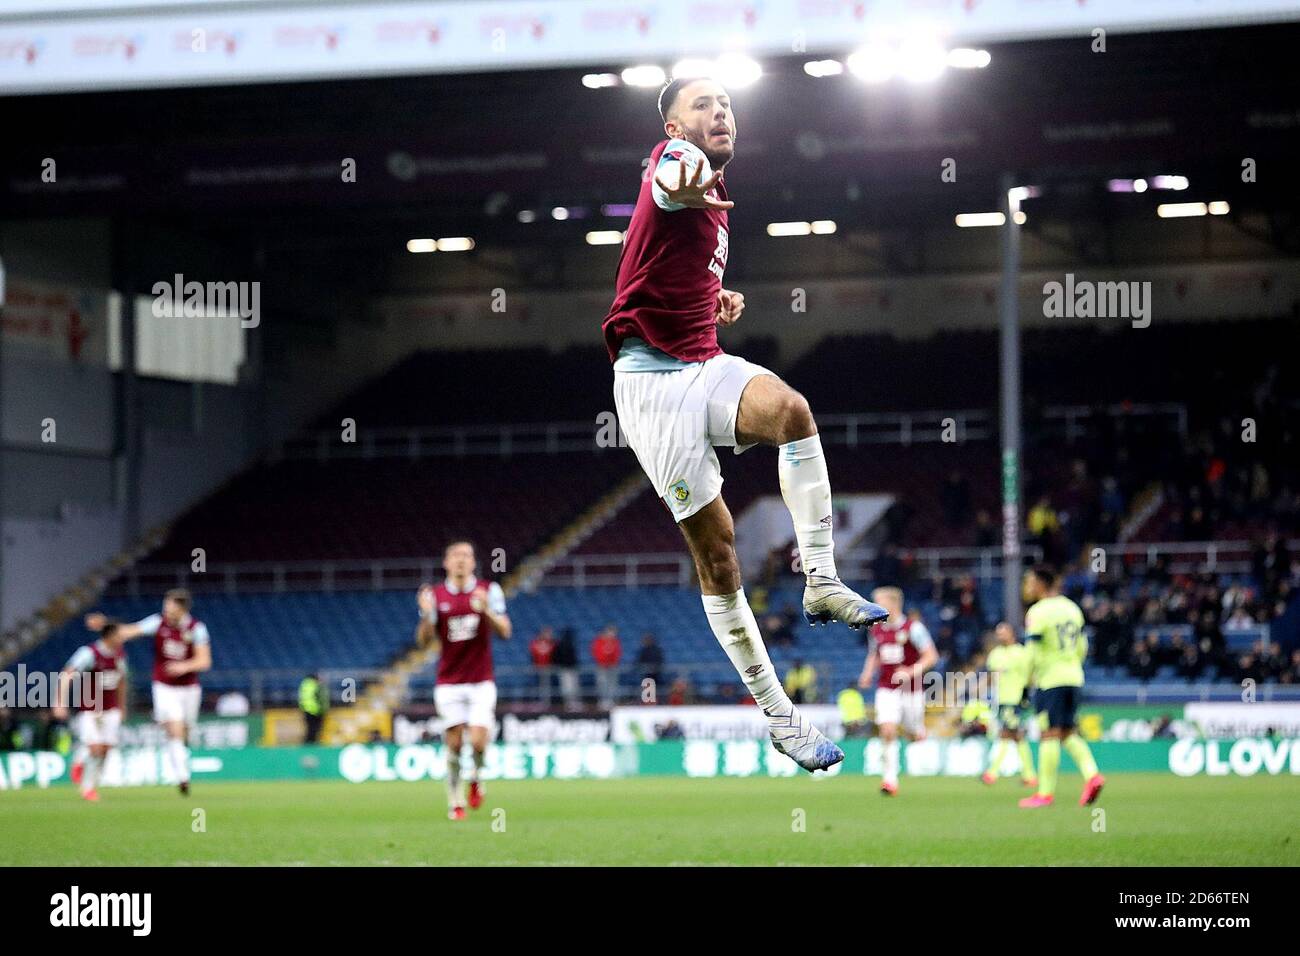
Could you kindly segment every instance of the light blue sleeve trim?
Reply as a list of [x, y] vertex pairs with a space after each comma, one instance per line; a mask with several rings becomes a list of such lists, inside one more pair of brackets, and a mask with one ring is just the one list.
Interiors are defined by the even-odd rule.
[[83, 671], [91, 669], [94, 664], [94, 654], [89, 646], [82, 646], [75, 651], [66, 664], [64, 670]]
[[934, 646], [932, 637], [928, 629], [922, 621], [915, 621], [911, 630], [914, 632], [913, 641], [918, 650], [923, 651]]
[[[670, 162], [678, 162], [678, 160], [667, 155], [671, 151], [680, 149], [690, 153], [694, 163], [684, 157], [689, 173], [693, 174], [695, 168], [702, 153], [692, 144], [687, 141], [679, 139], [673, 139], [668, 142], [661, 154], [660, 159], [656, 167], [656, 178], [661, 167]], [[687, 208], [684, 204], [668, 201], [666, 192], [655, 181], [652, 185], [652, 196], [657, 206], [661, 209], [668, 212], [677, 211]]]
[[496, 614], [506, 614], [506, 604], [504, 592], [500, 584], [496, 582], [492, 582], [489, 586], [488, 590], [487, 601], [489, 609]]

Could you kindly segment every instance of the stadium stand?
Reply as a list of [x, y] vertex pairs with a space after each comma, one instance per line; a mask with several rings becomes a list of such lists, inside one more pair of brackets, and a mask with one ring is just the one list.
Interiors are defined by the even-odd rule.
[[[1181, 393], [1162, 359], [1165, 349], [1207, 347], [1220, 329], [1210, 323], [1149, 330], [1115, 356], [1104, 331], [1082, 329], [1026, 332], [1026, 388], [1038, 399], [1026, 418], [1025, 537], [1058, 563], [1070, 564], [1089, 541], [1119, 541], [1122, 521], [1159, 475], [1160, 504], [1136, 529], [1136, 540], [1253, 540], [1248, 569], [1225, 573], [1173, 573], [1167, 557], [1122, 560], [1108, 577], [1074, 573], [1068, 588], [1082, 603], [1094, 635], [1089, 678], [1132, 695], [1135, 686], [1222, 691], [1224, 681], [1300, 684], [1300, 574], [1285, 541], [1297, 532], [1297, 463], [1238, 440], [1239, 421], [1208, 417], [1195, 401], [1172, 415], [1132, 414], [1105, 404]], [[150, 563], [187, 562], [198, 545], [212, 563], [430, 557], [449, 535], [465, 533], [520, 560], [535, 552], [595, 500], [637, 469], [630, 450], [587, 450], [502, 456], [479, 453], [414, 458], [357, 456], [272, 460], [242, 475], [178, 521]], [[932, 574], [913, 562], [910, 549], [928, 546], [993, 546], [999, 539], [996, 445], [987, 439], [952, 443], [830, 445], [828, 451], [837, 492], [889, 492], [898, 496], [878, 551], [856, 584], [900, 583], [938, 641], [943, 667], [978, 666], [999, 599], [997, 580]], [[409, 590], [365, 590], [201, 595], [196, 612], [212, 627], [219, 660], [208, 690], [253, 689], [266, 701], [289, 699], [300, 671], [327, 666], [334, 672], [385, 668], [410, 646], [414, 619]], [[452, 408], [459, 424], [535, 421], [538, 412], [585, 422], [610, 404], [602, 351], [572, 348], [556, 356], [537, 350], [416, 354], [319, 421], [333, 430], [344, 410], [365, 427], [422, 428], [441, 425]], [[581, 662], [596, 631], [610, 622], [621, 629], [628, 662], [642, 633], [656, 634], [679, 697], [703, 700], [731, 699], [734, 683], [699, 615], [699, 597], [692, 587], [544, 587], [511, 598], [518, 640], [496, 644], [502, 699], [531, 699], [537, 690], [526, 642], [541, 627], [573, 631]], [[879, 335], [824, 339], [787, 372], [820, 411], [987, 405], [992, 385], [967, 372], [996, 343], [990, 332], [946, 332], [916, 343]], [[780, 668], [802, 658], [818, 667], [825, 696], [854, 681], [862, 662], [863, 642], [847, 632], [806, 628], [798, 616], [799, 582], [777, 561], [754, 580], [751, 594]], [[1263, 373], [1246, 358], [1250, 349], [1277, 333], [1272, 322], [1237, 322], [1210, 378], [1213, 388], [1242, 397], [1240, 418], [1253, 417], [1260, 428], [1294, 434], [1296, 411], [1285, 395], [1288, 355]], [[685, 551], [680, 535], [648, 485], [616, 517], [575, 548], [585, 556]], [[759, 448], [737, 457], [722, 450], [728, 503], [736, 515], [762, 494], [778, 494], [772, 450]], [[28, 656], [28, 667], [57, 668], [86, 635], [73, 623]], [[117, 596], [102, 604], [108, 614], [134, 620], [156, 610], [157, 597]], [[1044, 412], [1050, 402], [1083, 402], [1088, 407], [1067, 424]], [[434, 675], [425, 668], [409, 684], [413, 699], [429, 699]], [[777, 343], [758, 341], [745, 354], [771, 363]], [[143, 641], [131, 649], [137, 682], [148, 673]], [[871, 376], [854, 374], [864, 348], [879, 356]], [[630, 696], [638, 675], [624, 667], [624, 690]], [[463, 415], [459, 399], [471, 389], [477, 400]], [[1104, 358], [1112, 369], [1105, 377], [1089, 374]], [[486, 379], [509, 387], [482, 389]]]
[[178, 521], [152, 561], [190, 561], [192, 548], [203, 546], [211, 562], [403, 557], [432, 554], [449, 535], [465, 535], [503, 549], [515, 561], [532, 552], [635, 467], [630, 455], [594, 450], [586, 454], [565, 455], [563, 469], [557, 469], [554, 455], [514, 455], [507, 470], [496, 456], [474, 456], [413, 461], [391, 459], [276, 462], [246, 472]]
[[[1022, 333], [1023, 360], [1022, 381], [1030, 416], [1036, 408], [1054, 405], [1166, 401], [1170, 395], [1187, 396], [1194, 410], [1216, 412], [1223, 407], [1216, 397], [1251, 394], [1268, 363], [1276, 366], [1275, 380], [1292, 381], [1298, 369], [1296, 354], [1277, 355], [1276, 343], [1294, 335], [1293, 319], [1238, 319], [1153, 325], [1138, 336], [1127, 336], [1119, 349], [1114, 330], [1085, 326], [1026, 327]], [[904, 339], [885, 334], [835, 335], [824, 338], [782, 373], [822, 412], [923, 408], [993, 406], [997, 399], [997, 377], [972, 374], [972, 369], [997, 369], [997, 331], [990, 330], [943, 330], [921, 339]], [[1203, 387], [1188, 393], [1185, 368], [1170, 357], [1213, 354], [1214, 362], [1206, 368]], [[872, 356], [870, 374], [862, 374], [862, 355]]]

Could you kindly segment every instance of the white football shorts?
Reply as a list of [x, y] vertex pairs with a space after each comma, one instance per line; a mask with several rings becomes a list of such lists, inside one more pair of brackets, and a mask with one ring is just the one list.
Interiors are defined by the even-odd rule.
[[615, 370], [614, 395], [619, 427], [657, 493], [679, 523], [717, 498], [723, 482], [720, 465], [713, 446], [732, 447], [736, 455], [752, 446], [737, 446], [735, 432], [739, 403], [744, 388], [755, 376], [775, 374], [767, 369], [737, 356], [723, 354], [681, 369], [666, 371], [625, 372]]
[[201, 688], [198, 684], [177, 686], [156, 681], [152, 683], [153, 719], [158, 723], [184, 722], [187, 726], [194, 726], [197, 722], [201, 701]]
[[445, 726], [450, 727], [467, 724], [473, 727], [482, 727], [491, 730], [495, 725], [495, 710], [497, 699], [497, 690], [493, 680], [471, 683], [437, 684], [434, 689], [434, 697], [437, 713], [445, 721]]
[[877, 688], [875, 695], [875, 720], [877, 724], [893, 724], [901, 726], [909, 735], [920, 737], [925, 735], [925, 704], [923, 691], [904, 691], [899, 689]]
[[89, 746], [100, 745], [115, 746], [119, 745], [122, 710], [118, 708], [99, 711], [92, 710], [80, 712], [77, 716], [76, 727], [77, 737], [82, 744]]

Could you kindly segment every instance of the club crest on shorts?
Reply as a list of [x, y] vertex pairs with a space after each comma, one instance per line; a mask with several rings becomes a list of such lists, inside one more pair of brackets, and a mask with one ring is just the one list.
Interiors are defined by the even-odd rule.
[[669, 494], [673, 502], [679, 507], [683, 507], [690, 503], [691, 494], [689, 486], [685, 479], [680, 479], [671, 484], [669, 490]]

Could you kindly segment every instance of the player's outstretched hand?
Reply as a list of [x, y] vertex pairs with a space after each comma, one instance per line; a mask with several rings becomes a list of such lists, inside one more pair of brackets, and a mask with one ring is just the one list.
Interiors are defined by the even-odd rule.
[[724, 327], [735, 323], [739, 319], [744, 307], [744, 297], [742, 293], [734, 292], [723, 289], [719, 291], [715, 319], [717, 324]]
[[426, 583], [422, 584], [417, 594], [417, 603], [421, 612], [427, 613], [433, 609], [434, 603], [434, 590], [431, 584]]
[[734, 202], [719, 200], [706, 194], [718, 184], [722, 174], [721, 170], [717, 171], [706, 182], [701, 182], [704, 164], [700, 163], [689, 177], [686, 163], [679, 163], [679, 174], [677, 187], [670, 187], [656, 174], [655, 181], [664, 192], [670, 202], [693, 208], [728, 210], [734, 206]]
[[85, 627], [89, 630], [100, 633], [107, 622], [107, 618], [103, 613], [97, 612], [93, 612], [86, 615], [84, 619]]

